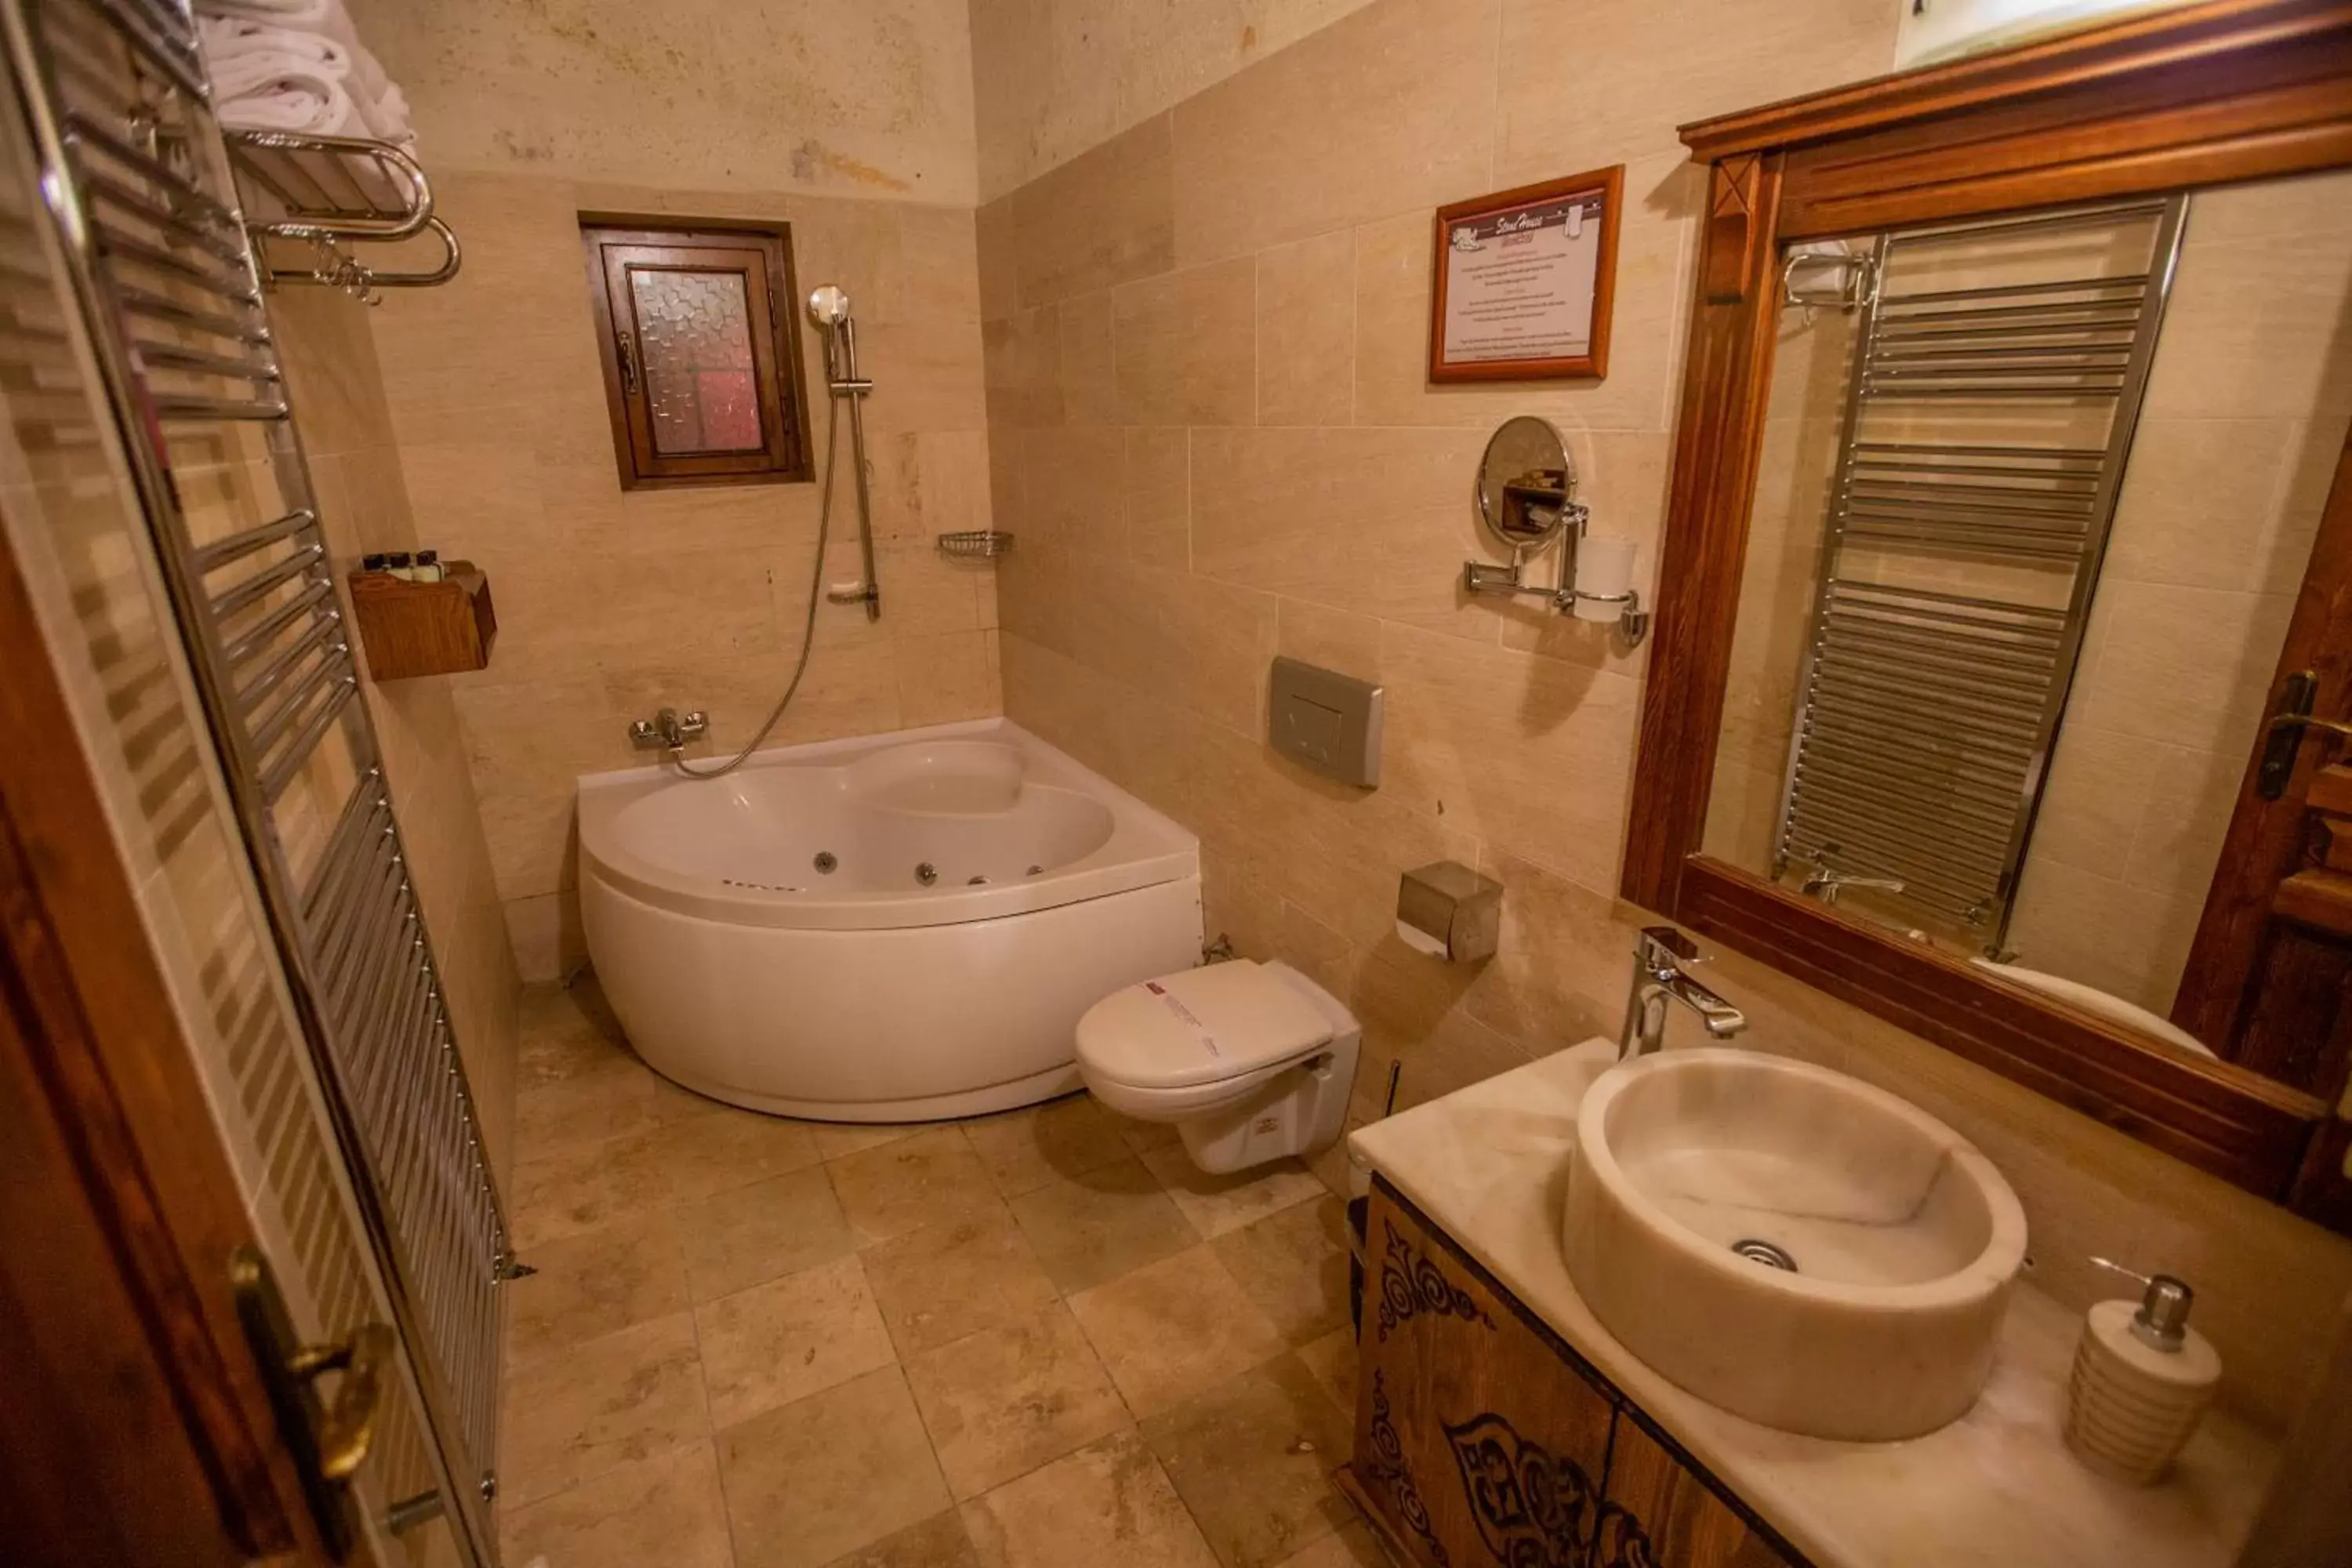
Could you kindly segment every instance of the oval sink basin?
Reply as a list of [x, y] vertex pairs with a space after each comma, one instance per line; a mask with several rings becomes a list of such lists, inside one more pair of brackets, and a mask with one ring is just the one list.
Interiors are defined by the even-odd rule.
[[1581, 1102], [1562, 1229], [1566, 1260], [1575, 1285], [1601, 1323], [1652, 1368], [1696, 1395], [1768, 1426], [1811, 1436], [1852, 1440], [1894, 1440], [1932, 1431], [1966, 1413], [1988, 1378], [2009, 1292], [2023, 1258], [2027, 1226], [2014, 1194], [1988, 1160], [1950, 1129], [1895, 1097], [1828, 1069], [1743, 1049], [1696, 1048], [1650, 1055], [1604, 1072]]

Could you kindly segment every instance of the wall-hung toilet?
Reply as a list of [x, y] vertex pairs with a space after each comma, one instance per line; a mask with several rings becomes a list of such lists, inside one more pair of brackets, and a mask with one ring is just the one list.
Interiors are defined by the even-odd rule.
[[1361, 1027], [1343, 1005], [1303, 975], [1282, 963], [1234, 961], [1196, 968], [1123, 988], [1093, 1005], [1076, 1025], [1076, 1049], [1080, 1073], [1092, 1093], [1108, 1107], [1138, 1120], [1176, 1124], [1192, 1158], [1204, 1172], [1223, 1173], [1324, 1148], [1341, 1135], [1360, 1047]]

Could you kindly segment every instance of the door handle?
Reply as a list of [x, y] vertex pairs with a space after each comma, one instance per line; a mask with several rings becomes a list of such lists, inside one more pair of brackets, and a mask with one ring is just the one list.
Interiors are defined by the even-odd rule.
[[619, 366], [625, 396], [635, 396], [638, 392], [640, 377], [635, 346], [632, 334], [625, 329], [615, 333]]
[[2294, 771], [2303, 736], [2313, 729], [2342, 737], [2352, 737], [2352, 722], [2316, 717], [2312, 712], [2318, 683], [2315, 672], [2304, 669], [2287, 677], [2264, 732], [2263, 747], [2257, 774], [2257, 794], [2263, 800], [2281, 799]]
[[[297, 1335], [266, 1257], [249, 1244], [232, 1254], [230, 1268], [238, 1315], [260, 1372], [282, 1437], [327, 1550], [337, 1563], [348, 1559], [359, 1533], [351, 1484], [373, 1448], [393, 1383], [398, 1342], [393, 1329], [380, 1322], [362, 1322], [340, 1342], [307, 1344]], [[316, 1383], [330, 1371], [341, 1374], [331, 1405], [322, 1402]]]

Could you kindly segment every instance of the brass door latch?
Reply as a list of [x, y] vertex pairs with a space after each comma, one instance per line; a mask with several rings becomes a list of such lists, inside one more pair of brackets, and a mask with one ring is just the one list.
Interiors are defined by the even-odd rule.
[[2352, 723], [2313, 716], [2313, 709], [2318, 683], [2315, 672], [2305, 669], [2287, 678], [2268, 724], [2257, 775], [2257, 793], [2262, 799], [2275, 800], [2282, 797], [2294, 771], [2301, 740], [2309, 731], [2317, 730], [2341, 737], [2352, 737]]
[[[258, 1249], [246, 1245], [232, 1254], [230, 1268], [239, 1318], [260, 1370], [283, 1440], [295, 1464], [313, 1518], [334, 1561], [346, 1561], [359, 1534], [351, 1483], [373, 1447], [396, 1369], [397, 1339], [392, 1329], [380, 1322], [362, 1322], [340, 1342], [307, 1345], [297, 1335], [268, 1260]], [[317, 1381], [327, 1373], [341, 1373], [331, 1404], [321, 1400]]]

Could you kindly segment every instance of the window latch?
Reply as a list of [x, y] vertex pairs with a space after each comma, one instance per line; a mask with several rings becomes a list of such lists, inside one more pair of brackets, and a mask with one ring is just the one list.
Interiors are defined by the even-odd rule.
[[625, 394], [633, 396], [637, 394], [639, 379], [635, 344], [631, 333], [625, 330], [618, 330], [615, 333], [618, 361]]

